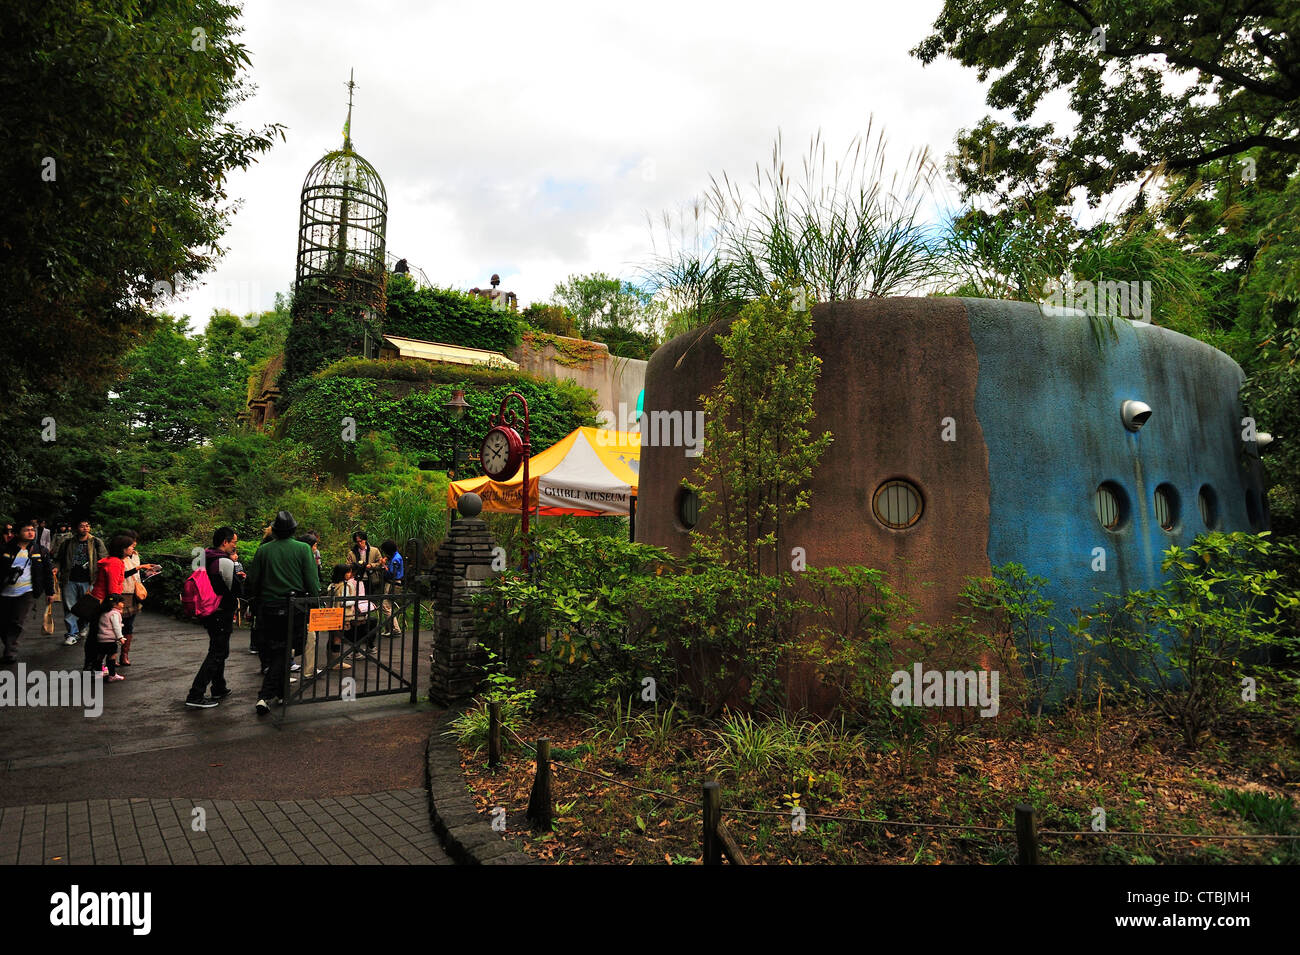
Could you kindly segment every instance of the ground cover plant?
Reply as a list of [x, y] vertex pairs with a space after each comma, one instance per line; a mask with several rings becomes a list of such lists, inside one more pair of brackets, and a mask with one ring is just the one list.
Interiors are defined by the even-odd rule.
[[[1017, 854], [1014, 834], [978, 830], [911, 828], [897, 823], [930, 822], [950, 826], [1011, 828], [1014, 804], [1025, 801], [1036, 807], [1039, 829], [1080, 834], [1040, 838], [1041, 859], [1048, 864], [1254, 863], [1294, 864], [1300, 860], [1295, 841], [1099, 835], [1093, 828], [1101, 808], [1108, 831], [1300, 836], [1296, 792], [1300, 779], [1296, 732], [1300, 701], [1294, 697], [1278, 705], [1238, 711], [1211, 744], [1192, 752], [1182, 747], [1180, 731], [1153, 706], [1135, 702], [1074, 707], [1048, 719], [1040, 731], [1029, 734], [1008, 719], [961, 734], [942, 752], [927, 755], [904, 772], [877, 737], [835, 722], [786, 716], [768, 719], [730, 712], [714, 723], [689, 717], [669, 705], [623, 699], [587, 716], [546, 713], [512, 727], [503, 765], [495, 772], [486, 767], [486, 749], [464, 746], [463, 768], [479, 810], [505, 807], [508, 826], [530, 854], [551, 863], [694, 863], [700, 861], [701, 782], [715, 778], [722, 784], [723, 818], [752, 864], [857, 863], [1011, 863]], [[544, 737], [552, 742], [555, 827], [552, 833], [533, 833], [523, 816], [534, 773], [533, 751], [524, 742]], [[795, 831], [796, 809], [804, 809], [806, 829]]]
[[[754, 617], [770, 617], [776, 599], [710, 604], [708, 587], [683, 600], [706, 576], [699, 567], [614, 538], [581, 544], [561, 535], [539, 548], [543, 558], [533, 581], [507, 578], [486, 598], [485, 622], [530, 621], [502, 642], [520, 661], [513, 675], [497, 665], [492, 690], [510, 704], [505, 765], [494, 772], [485, 767], [486, 710], [476, 705], [455, 726], [467, 777], [481, 809], [503, 806], [530, 852], [552, 862], [698, 862], [701, 783], [710, 778], [722, 783], [724, 819], [752, 861], [771, 863], [856, 862], [1011, 862], [1017, 849], [1011, 823], [1016, 803], [1034, 805], [1044, 836], [1039, 847], [1046, 863], [1292, 863], [1300, 860], [1295, 840], [1215, 840], [1212, 835], [1300, 835], [1300, 683], [1293, 659], [1255, 651], [1289, 652], [1289, 638], [1266, 628], [1293, 598], [1267, 563], [1278, 556], [1264, 537], [1212, 534], [1165, 557], [1198, 569], [1194, 585], [1177, 576], [1157, 593], [1129, 595], [1135, 606], [1157, 607], [1163, 618], [1195, 626], [1191, 641], [1117, 622], [1104, 600], [1049, 655], [1039, 581], [1014, 564], [965, 588], [973, 611], [945, 627], [921, 626], [881, 573], [865, 567], [807, 571], [783, 601], [804, 623], [797, 640], [726, 655]], [[891, 704], [890, 675], [904, 658], [964, 669], [982, 656], [1002, 670], [1004, 693], [991, 719], [952, 706], [938, 711]], [[553, 833], [533, 835], [522, 818], [535, 768], [530, 742], [542, 737], [552, 741], [557, 822]], [[828, 718], [810, 716], [784, 682], [800, 666], [810, 667], [837, 698]], [[1088, 679], [1048, 702], [1044, 667], [1056, 653], [1089, 655]], [[711, 661], [733, 681], [710, 685], [691, 664], [691, 652]], [[1198, 713], [1197, 733], [1186, 733], [1187, 709]], [[1201, 671], [1187, 670], [1188, 656], [1199, 658]], [[697, 642], [683, 654], [681, 633]]]

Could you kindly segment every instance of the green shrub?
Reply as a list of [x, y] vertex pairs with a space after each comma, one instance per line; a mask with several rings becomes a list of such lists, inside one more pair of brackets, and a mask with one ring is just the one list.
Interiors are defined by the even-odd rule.
[[568, 337], [580, 338], [580, 333], [573, 319], [563, 306], [534, 303], [526, 307], [520, 314], [520, 321], [528, 327], [547, 333]]
[[1172, 546], [1165, 553], [1162, 569], [1170, 577], [1158, 588], [1113, 595], [1079, 618], [1076, 633], [1106, 654], [1097, 662], [1112, 669], [1123, 686], [1141, 693], [1178, 726], [1188, 747], [1196, 747], [1200, 734], [1236, 708], [1255, 699], [1252, 676], [1276, 649], [1294, 654], [1298, 647], [1297, 636], [1282, 629], [1283, 615], [1300, 606], [1300, 595], [1281, 584], [1282, 576], [1270, 564], [1279, 560], [1296, 561], [1296, 550], [1288, 544], [1274, 544], [1267, 533], [1255, 535], [1238, 532], [1201, 534], [1188, 548]]
[[485, 299], [450, 289], [417, 287], [410, 279], [403, 276], [392, 276], [387, 291], [387, 310], [383, 327], [385, 334], [501, 352], [507, 352], [520, 343], [519, 319], [512, 310], [496, 307]]
[[194, 500], [191, 488], [183, 484], [175, 485], [167, 484], [146, 489], [120, 488], [104, 491], [96, 500], [93, 512], [108, 534], [127, 528], [136, 530], [144, 541], [186, 536], [193, 518]]

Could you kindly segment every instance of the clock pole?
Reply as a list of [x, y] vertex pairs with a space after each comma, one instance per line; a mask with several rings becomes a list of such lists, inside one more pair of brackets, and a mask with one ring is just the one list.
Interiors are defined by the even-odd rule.
[[529, 469], [531, 452], [529, 407], [525, 398], [517, 392], [511, 392], [503, 398], [497, 415], [490, 418], [489, 423], [494, 427], [504, 425], [515, 430], [516, 417], [507, 409], [511, 398], [517, 398], [523, 408], [522, 446], [523, 450], [523, 482], [521, 490], [521, 513], [522, 517], [521, 530], [523, 557], [523, 568], [526, 572], [530, 566], [530, 557], [528, 537], [529, 523]]

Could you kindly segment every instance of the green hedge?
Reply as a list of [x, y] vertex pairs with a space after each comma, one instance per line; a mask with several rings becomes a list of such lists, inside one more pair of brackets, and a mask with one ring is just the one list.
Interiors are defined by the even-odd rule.
[[[341, 360], [321, 370], [316, 377], [320, 378], [339, 377], [392, 381], [405, 381], [421, 383], [451, 383], [463, 388], [467, 382], [482, 386], [513, 384], [521, 379], [521, 373], [512, 369], [471, 366], [448, 362], [435, 362], [419, 359], [374, 360], [353, 357]], [[525, 380], [533, 380], [531, 375]]]
[[520, 341], [520, 321], [512, 310], [494, 307], [487, 300], [451, 289], [417, 287], [406, 276], [396, 275], [391, 277], [388, 289], [387, 308], [383, 329], [385, 334], [504, 352], [518, 345]]
[[[449, 457], [452, 442], [448, 416], [443, 406], [457, 386], [465, 389], [469, 407], [459, 425], [460, 448], [474, 450], [488, 429], [488, 417], [498, 411], [503, 396], [517, 390], [529, 403], [534, 454], [547, 449], [577, 427], [596, 425], [593, 392], [566, 381], [543, 381], [524, 375], [490, 387], [479, 387], [468, 377], [426, 387], [408, 382], [345, 377], [341, 375], [318, 375], [301, 383], [283, 423], [285, 436], [315, 448], [330, 460], [354, 458], [358, 443], [343, 441], [344, 417], [353, 419], [356, 437], [372, 432], [384, 432], [391, 436], [403, 451], [442, 458]], [[518, 414], [519, 404], [512, 401], [512, 407]]]

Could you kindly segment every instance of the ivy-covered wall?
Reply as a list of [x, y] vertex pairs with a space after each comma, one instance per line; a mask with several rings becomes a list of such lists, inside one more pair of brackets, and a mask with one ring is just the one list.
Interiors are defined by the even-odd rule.
[[[355, 442], [345, 439], [372, 431], [388, 432], [402, 449], [442, 460], [450, 458], [451, 440], [450, 419], [443, 406], [457, 387], [465, 389], [465, 400], [470, 407], [459, 422], [460, 448], [475, 451], [487, 431], [489, 416], [496, 413], [504, 396], [515, 390], [529, 402], [534, 454], [549, 447], [576, 428], [597, 424], [592, 392], [565, 381], [542, 381], [531, 376], [491, 371], [490, 375], [502, 377], [498, 382], [484, 381], [484, 371], [421, 362], [432, 376], [447, 377], [444, 381], [417, 380], [414, 369], [408, 379], [387, 375], [415, 362], [347, 362], [341, 371], [330, 368], [296, 384], [293, 402], [283, 420], [283, 434], [318, 449], [327, 459], [338, 460], [355, 454]], [[478, 473], [471, 467], [461, 469], [462, 477]], [[367, 373], [386, 377], [359, 377]], [[517, 401], [511, 407], [518, 413]]]
[[[346, 275], [315, 280], [309, 285], [295, 291], [291, 306], [291, 323], [285, 346], [284, 370], [277, 384], [285, 392], [291, 384], [346, 356], [360, 355], [367, 327], [366, 312], [376, 317], [384, 315], [385, 299], [383, 290], [374, 291], [362, 283], [351, 281]], [[377, 320], [370, 328], [371, 335], [377, 335], [379, 330]]]

